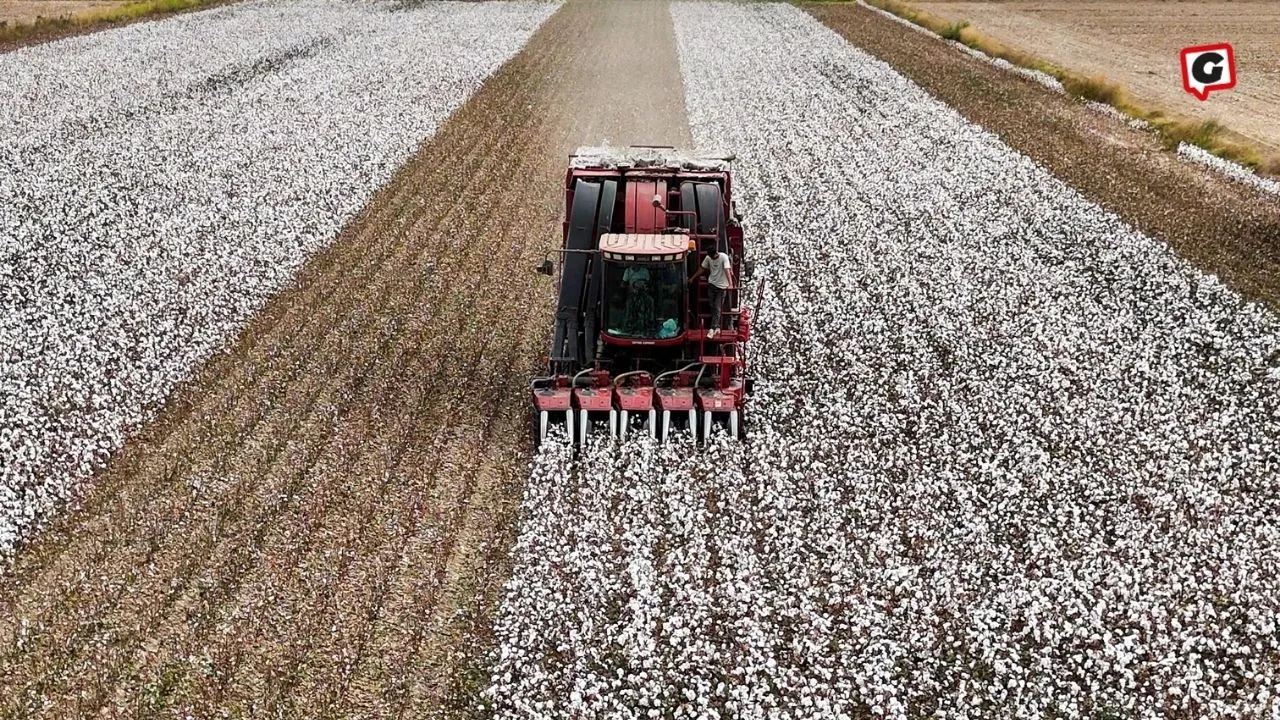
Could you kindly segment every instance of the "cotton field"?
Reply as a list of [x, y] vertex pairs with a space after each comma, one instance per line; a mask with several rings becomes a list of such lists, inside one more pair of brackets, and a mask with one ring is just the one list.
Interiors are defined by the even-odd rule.
[[392, 4], [303, 0], [299, 2], [251, 2], [77, 38], [0, 55], [0, 426], [0, 556], [64, 499], [195, 365], [229, 339], [265, 298], [283, 288], [309, 255], [325, 245], [426, 137], [555, 10], [555, 4], [529, 2]]
[[734, 148], [739, 195], [763, 292], [752, 353], [757, 382], [747, 443], [709, 447], [595, 444], [575, 458], [563, 447], [544, 450], [533, 465], [522, 508], [521, 533], [497, 628], [500, 644], [486, 698], [497, 718], [585, 718], [1112, 717], [1275, 718], [1280, 709], [1280, 320], [1180, 261], [1162, 244], [1140, 234], [790, 5], [673, 3], [690, 126], [699, 146]]

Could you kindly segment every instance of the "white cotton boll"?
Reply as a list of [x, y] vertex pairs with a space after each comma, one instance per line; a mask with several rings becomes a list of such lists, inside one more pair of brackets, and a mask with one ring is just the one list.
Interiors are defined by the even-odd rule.
[[1178, 146], [1177, 151], [1178, 155], [1186, 159], [1210, 168], [1230, 178], [1254, 187], [1259, 190], [1274, 195], [1280, 195], [1280, 182], [1259, 176], [1250, 168], [1220, 157], [1198, 146], [1182, 142]]

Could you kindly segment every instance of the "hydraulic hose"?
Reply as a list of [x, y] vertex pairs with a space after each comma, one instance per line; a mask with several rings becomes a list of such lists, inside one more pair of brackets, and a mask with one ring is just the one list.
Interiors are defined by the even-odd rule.
[[703, 370], [705, 367], [701, 362], [696, 362], [679, 369], [665, 372], [657, 376], [654, 381], [654, 385], [657, 386], [658, 382], [663, 378], [685, 372], [696, 366], [703, 366]]
[[634, 375], [651, 375], [647, 371], [639, 370], [635, 370], [620, 374], [614, 378], [613, 382], [615, 387], [618, 386], [620, 380], [626, 377]]

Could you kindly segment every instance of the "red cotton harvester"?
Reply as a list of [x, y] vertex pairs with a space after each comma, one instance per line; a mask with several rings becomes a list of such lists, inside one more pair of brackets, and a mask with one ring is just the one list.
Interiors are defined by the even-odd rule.
[[[625, 439], [629, 432], [644, 432], [664, 442], [673, 428], [684, 428], [705, 444], [714, 424], [722, 426], [735, 438], [743, 436], [743, 402], [749, 390], [745, 352], [750, 333], [750, 312], [738, 299], [745, 260], [742, 229], [733, 203], [729, 157], [688, 157], [670, 147], [581, 148], [571, 157], [565, 185], [565, 215], [558, 288], [558, 306], [546, 373], [531, 382], [534, 444], [544, 442], [552, 425], [563, 425], [570, 441], [580, 443], [606, 423], [609, 433]], [[718, 332], [711, 316], [709, 272], [695, 278], [713, 247], [731, 262]], [[555, 263], [548, 257], [538, 271], [554, 275]]]

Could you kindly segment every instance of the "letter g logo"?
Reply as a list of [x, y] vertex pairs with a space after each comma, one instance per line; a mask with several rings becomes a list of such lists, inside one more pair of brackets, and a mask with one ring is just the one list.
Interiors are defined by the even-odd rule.
[[1196, 57], [1192, 64], [1191, 73], [1192, 78], [1203, 86], [1211, 85], [1220, 81], [1223, 73], [1222, 64], [1225, 60], [1225, 56], [1216, 52], [1206, 52]]
[[1233, 50], [1229, 44], [1220, 44], [1192, 47], [1181, 50], [1181, 67], [1184, 89], [1202, 101], [1206, 100], [1210, 92], [1229, 89], [1236, 85], [1236, 73]]

